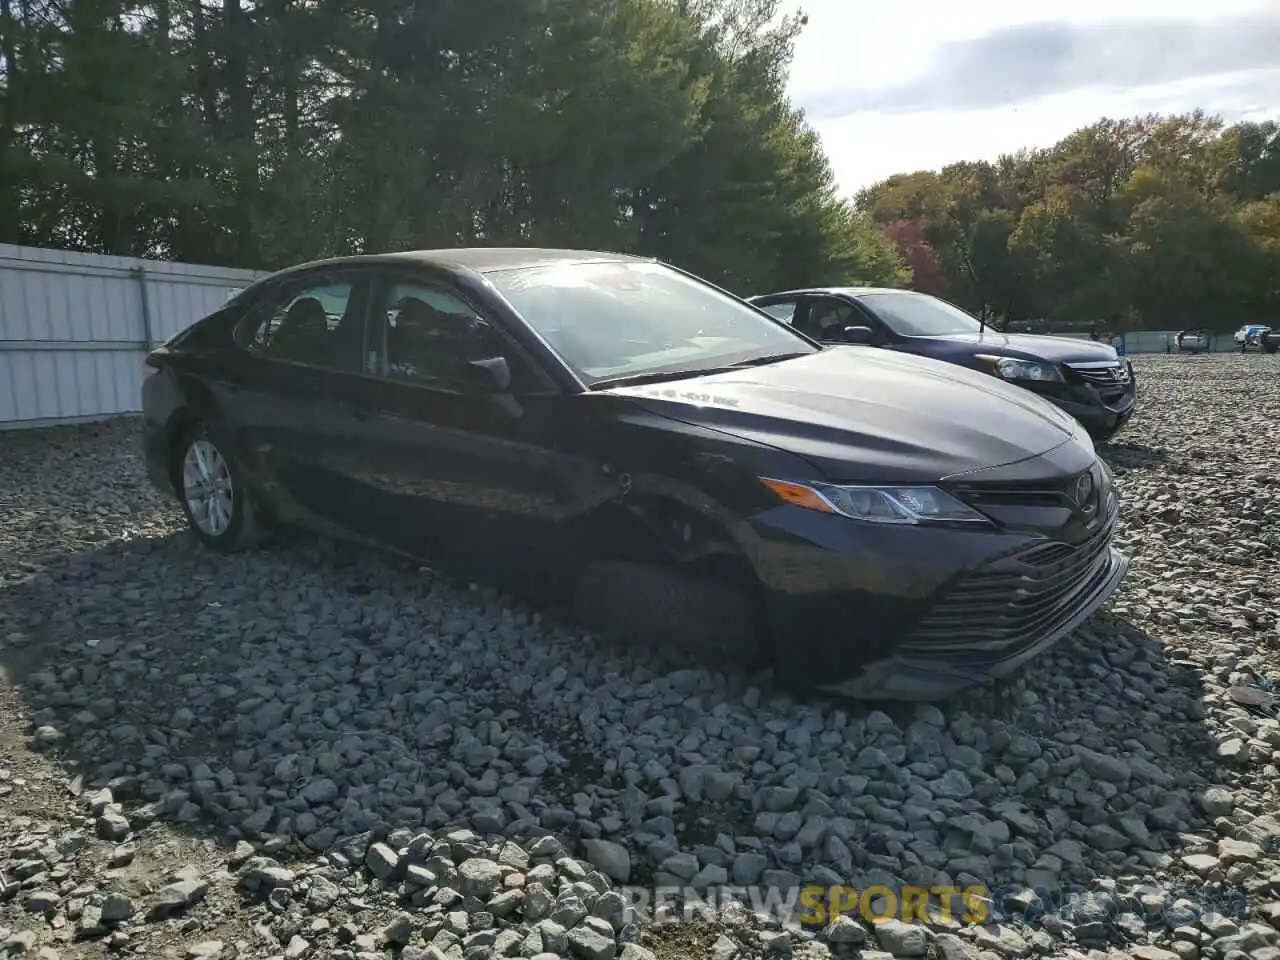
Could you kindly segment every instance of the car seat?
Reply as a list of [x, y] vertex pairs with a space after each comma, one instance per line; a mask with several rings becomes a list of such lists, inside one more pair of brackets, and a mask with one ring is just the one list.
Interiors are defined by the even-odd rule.
[[320, 301], [314, 297], [303, 297], [293, 303], [280, 323], [272, 340], [272, 346], [289, 359], [307, 362], [322, 362], [328, 341], [328, 317]]

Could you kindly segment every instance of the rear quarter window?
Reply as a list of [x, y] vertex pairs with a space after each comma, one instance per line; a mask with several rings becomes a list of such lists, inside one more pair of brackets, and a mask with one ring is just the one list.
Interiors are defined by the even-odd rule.
[[164, 344], [167, 348], [197, 349], [208, 349], [220, 346], [230, 346], [234, 341], [235, 330], [244, 315], [245, 303], [228, 303], [180, 332]]

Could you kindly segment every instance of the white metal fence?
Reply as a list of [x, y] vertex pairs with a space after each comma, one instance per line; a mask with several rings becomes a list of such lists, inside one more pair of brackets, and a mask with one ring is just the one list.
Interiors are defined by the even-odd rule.
[[135, 412], [139, 409], [141, 369], [146, 352], [212, 311], [235, 291], [261, 276], [259, 272], [61, 251], [0, 244], [0, 429], [46, 425]]
[[[1127, 354], [1177, 353], [1175, 341], [1178, 330], [1163, 331], [1131, 331], [1122, 337], [1117, 336], [1104, 341]], [[1207, 352], [1224, 352], [1239, 351], [1240, 345], [1235, 342], [1233, 333], [1211, 333], [1209, 337], [1209, 347]], [[1089, 334], [1058, 334], [1072, 339], [1089, 340]]]

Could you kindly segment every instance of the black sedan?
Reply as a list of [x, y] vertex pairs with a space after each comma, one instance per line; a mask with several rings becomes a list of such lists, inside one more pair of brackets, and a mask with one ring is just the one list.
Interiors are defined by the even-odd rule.
[[1036, 393], [1078, 418], [1096, 441], [1108, 441], [1127, 424], [1135, 409], [1135, 383], [1131, 363], [1119, 357], [1114, 348], [1106, 344], [1061, 337], [1001, 333], [956, 306], [933, 296], [909, 291], [868, 287], [795, 290], [753, 297], [749, 301], [811, 337], [824, 342], [866, 344], [948, 361], [990, 374]]
[[745, 666], [771, 664], [779, 681], [861, 697], [938, 698], [988, 677], [1007, 674], [1071, 631], [1110, 597], [1128, 564], [1110, 544], [1118, 505], [1110, 474], [1075, 421], [1035, 396], [980, 373], [928, 359], [814, 342], [719, 289], [665, 264], [619, 255], [532, 249], [469, 249], [358, 257], [301, 265], [263, 279], [150, 355], [142, 391], [146, 457], [153, 482], [176, 494], [197, 537], [214, 550], [237, 550], [280, 524], [297, 524], [401, 551], [561, 591], [587, 621], [634, 641], [670, 638]]

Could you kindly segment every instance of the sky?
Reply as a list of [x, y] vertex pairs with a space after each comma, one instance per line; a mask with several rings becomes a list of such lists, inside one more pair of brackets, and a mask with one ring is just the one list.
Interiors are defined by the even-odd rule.
[[1098, 119], [1202, 109], [1228, 120], [1280, 118], [1280, 0], [919, 0], [802, 0], [790, 4], [808, 14], [808, 23], [797, 43], [790, 78], [790, 95], [820, 133], [842, 191], [850, 194], [893, 173], [935, 168], [960, 160], [992, 159], [1023, 147], [1043, 147]]

